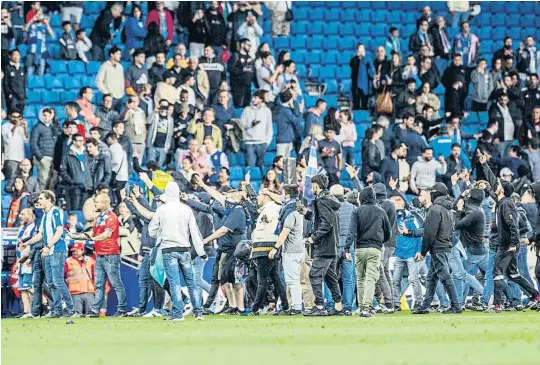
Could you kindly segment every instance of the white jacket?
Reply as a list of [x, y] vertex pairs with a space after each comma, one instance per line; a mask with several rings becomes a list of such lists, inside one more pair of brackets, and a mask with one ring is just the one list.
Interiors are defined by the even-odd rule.
[[252, 233], [252, 242], [277, 242], [278, 237], [275, 233], [278, 223], [281, 206], [272, 201], [264, 205], [261, 210], [258, 217], [255, 228]]
[[153, 216], [148, 228], [149, 235], [155, 238], [160, 237], [160, 245], [162, 249], [181, 248], [189, 250], [192, 243], [199, 257], [205, 255], [201, 234], [198, 228], [194, 214], [191, 208], [180, 202], [180, 189], [176, 182], [172, 181], [166, 184], [165, 192], [166, 202], [157, 209]]

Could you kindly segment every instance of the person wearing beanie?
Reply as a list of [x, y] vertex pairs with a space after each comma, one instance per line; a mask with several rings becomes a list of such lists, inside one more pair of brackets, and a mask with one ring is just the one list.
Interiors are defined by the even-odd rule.
[[428, 210], [424, 225], [423, 241], [422, 246], [421, 253], [415, 256], [415, 260], [422, 260], [426, 257], [427, 253], [431, 253], [431, 264], [428, 272], [426, 286], [426, 293], [421, 307], [412, 314], [430, 314], [428, 309], [433, 299], [438, 281], [440, 280], [451, 302], [451, 307], [441, 313], [446, 314], [460, 314], [462, 313], [459, 303], [456, 288], [451, 276], [449, 264], [450, 252], [452, 248], [452, 236], [454, 228], [454, 219], [452, 211], [452, 202], [448, 194], [448, 190], [445, 184], [441, 183], [436, 183], [433, 187], [430, 192], [432, 204]]
[[[339, 244], [339, 237], [340, 229], [338, 212], [340, 208], [340, 203], [328, 190], [329, 180], [327, 176], [323, 174], [319, 174], [312, 177], [311, 181], [313, 194], [315, 195], [315, 199], [312, 203], [313, 210], [312, 214], [313, 218], [312, 233], [305, 239], [305, 243], [312, 246], [311, 253], [313, 260], [312, 266], [309, 276], [315, 298], [315, 305], [312, 310], [304, 313], [305, 316], [328, 316], [328, 311], [324, 306], [323, 281], [328, 286], [335, 304], [335, 310], [331, 309], [332, 314], [343, 314], [342, 298], [336, 271], [337, 259], [337, 248]], [[305, 208], [301, 210], [303, 214], [308, 214]]]

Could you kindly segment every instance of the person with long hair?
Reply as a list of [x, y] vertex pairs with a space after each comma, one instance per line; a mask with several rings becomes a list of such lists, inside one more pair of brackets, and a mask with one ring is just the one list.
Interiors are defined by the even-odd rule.
[[145, 38], [148, 32], [144, 25], [143, 18], [143, 14], [140, 5], [133, 5], [132, 10], [130, 15], [125, 22], [124, 31], [121, 38], [125, 38], [125, 47], [124, 60], [130, 60], [130, 56], [135, 50], [143, 47]]
[[439, 98], [435, 94], [431, 92], [431, 86], [429, 83], [425, 82], [418, 91], [418, 95], [416, 98], [416, 110], [418, 114], [421, 114], [425, 105], [429, 105], [429, 106], [433, 107], [434, 113], [437, 113], [440, 108], [441, 104]]
[[285, 61], [289, 61], [291, 59], [290, 52], [287, 50], [283, 50], [279, 52], [277, 61], [277, 65], [282, 65]]
[[255, 61], [255, 68], [257, 69], [261, 67], [263, 63], [263, 60], [261, 56], [266, 54], [267, 53], [272, 53], [270, 47], [269, 43], [265, 42], [262, 42], [257, 49], [255, 56], [256, 60]]
[[327, 127], [336, 130], [336, 134], [340, 134], [341, 126], [339, 122], [340, 116], [341, 115], [340, 110], [334, 107], [330, 107], [324, 119], [324, 124], [325, 130]]
[[357, 134], [355, 125], [353, 122], [353, 116], [349, 110], [345, 110], [341, 112], [341, 117], [339, 121], [340, 127], [340, 136], [342, 140], [343, 159], [346, 164], [350, 165], [354, 165], [354, 146], [357, 140]]
[[23, 177], [18, 176], [14, 179], [12, 199], [10, 205], [8, 213], [7, 223], [7, 227], [17, 227], [19, 224], [19, 213], [24, 209], [28, 207], [28, 200], [29, 192], [28, 194], [26, 183]]
[[271, 190], [277, 191], [281, 191], [281, 185], [278, 180], [275, 170], [271, 169], [269, 170], [268, 170], [264, 177], [262, 187]]

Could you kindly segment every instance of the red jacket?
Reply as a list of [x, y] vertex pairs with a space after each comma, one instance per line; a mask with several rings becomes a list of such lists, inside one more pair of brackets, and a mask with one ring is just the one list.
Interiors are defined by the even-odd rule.
[[[174, 21], [171, 12], [166, 9], [165, 10], [166, 16], [167, 30], [168, 34], [167, 39], [168, 40], [172, 42], [174, 38]], [[159, 28], [160, 22], [159, 10], [155, 9], [149, 12], [146, 22], [145, 27], [148, 28], [148, 25], [152, 22], [156, 23]]]

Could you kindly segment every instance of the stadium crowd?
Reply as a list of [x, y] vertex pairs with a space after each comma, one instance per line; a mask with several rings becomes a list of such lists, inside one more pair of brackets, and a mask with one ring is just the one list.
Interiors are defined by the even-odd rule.
[[[18, 229], [17, 261], [12, 270], [13, 283], [23, 302], [23, 317], [101, 316], [111, 287], [118, 299], [117, 316], [165, 317], [176, 322], [191, 310], [197, 320], [210, 313], [253, 315], [264, 313], [313, 316], [350, 315], [357, 309], [362, 318], [402, 310], [402, 295], [412, 286], [414, 314], [427, 314], [437, 308], [444, 314], [459, 314], [464, 309], [489, 312], [520, 311], [526, 307], [540, 311], [540, 146], [540, 53], [530, 35], [517, 48], [509, 36], [490, 60], [481, 56], [469, 2], [449, 1], [449, 13], [433, 15], [429, 6], [423, 8], [406, 50], [401, 48], [398, 26], [390, 28], [386, 43], [371, 51], [360, 42], [351, 60], [351, 101], [348, 108], [328, 107], [323, 95], [312, 105], [306, 105], [307, 89], [296, 73], [296, 64], [288, 50], [273, 50], [261, 40], [261, 6], [270, 8], [273, 36], [289, 36], [295, 2], [150, 2], [148, 15], [137, 2], [107, 3], [88, 36], [80, 26], [84, 2], [26, 3], [2, 2], [2, 170], [5, 190], [12, 198], [2, 225]], [[66, 120], [59, 121], [55, 108], [44, 106], [32, 131], [23, 117], [28, 97], [27, 77], [49, 73], [49, 46], [58, 41], [63, 61], [102, 61], [94, 84], [102, 97], [98, 101], [91, 85], [81, 87], [77, 99], [65, 102]], [[126, 308], [126, 292], [120, 276], [121, 255], [138, 266], [139, 302], [135, 308]], [[466, 117], [487, 112], [486, 128], [477, 134], [467, 134], [462, 125]], [[372, 123], [363, 136], [358, 136], [354, 118], [356, 110], [368, 110]], [[247, 169], [236, 187], [231, 184], [238, 152], [243, 153]], [[56, 38], [46, 14], [61, 12], [63, 33]], [[211, 283], [204, 281], [203, 271], [209, 257], [215, 258]], [[277, 153], [270, 168], [265, 168], [265, 159], [273, 142]], [[17, 47], [24, 42], [29, 46], [24, 61]], [[355, 164], [355, 148], [361, 143], [361, 164]], [[444, 105], [434, 91], [441, 84], [444, 88]], [[123, 50], [110, 42], [121, 32]], [[453, 40], [447, 34], [450, 26], [459, 31]], [[253, 183], [254, 173], [263, 174], [262, 183]], [[182, 293], [180, 271], [189, 295]], [[154, 309], [146, 310], [151, 297]]]

